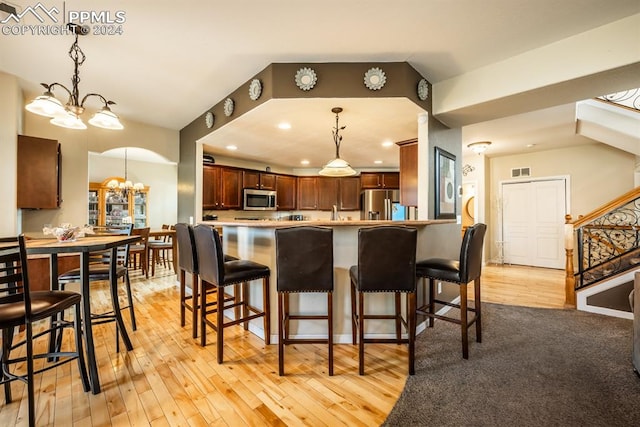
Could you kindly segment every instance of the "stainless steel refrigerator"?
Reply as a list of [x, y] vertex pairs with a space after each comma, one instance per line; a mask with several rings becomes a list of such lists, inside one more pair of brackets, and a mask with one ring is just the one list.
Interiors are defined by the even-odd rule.
[[399, 202], [399, 190], [364, 190], [361, 194], [361, 220], [405, 220], [405, 209]]

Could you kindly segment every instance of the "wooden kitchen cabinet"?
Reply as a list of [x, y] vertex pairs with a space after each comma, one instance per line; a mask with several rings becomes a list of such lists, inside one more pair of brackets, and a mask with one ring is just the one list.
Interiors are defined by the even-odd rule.
[[362, 172], [360, 178], [361, 185], [361, 189], [399, 189], [399, 172]]
[[132, 222], [135, 228], [140, 228], [148, 226], [148, 199], [149, 187], [145, 186], [143, 190], [137, 191], [130, 190], [125, 196], [108, 188], [108, 183], [112, 180], [116, 180], [120, 183], [126, 181], [121, 177], [109, 177], [100, 183], [92, 182], [89, 183], [88, 203], [88, 224], [101, 226], [116, 225], [120, 225]]
[[44, 209], [59, 208], [61, 201], [60, 193], [61, 183], [60, 167], [61, 163], [61, 149], [58, 141], [48, 139], [18, 135], [17, 156], [17, 207], [28, 209]]
[[343, 177], [339, 178], [339, 202], [338, 206], [340, 211], [356, 210], [360, 210], [360, 196], [361, 186], [359, 177]]
[[241, 188], [242, 170], [238, 169], [221, 166], [213, 166], [205, 165], [203, 168], [203, 193], [202, 197], [203, 203], [203, 209], [211, 210], [234, 209], [241, 209], [242, 205]]
[[400, 162], [399, 186], [400, 190], [400, 204], [404, 206], [409, 206], [418, 207], [418, 146], [417, 139], [411, 140], [403, 141], [396, 143], [400, 148], [399, 158]]
[[296, 186], [297, 180], [295, 176], [277, 175], [275, 178], [275, 187], [277, 194], [277, 210], [295, 210], [297, 205], [296, 200]]
[[338, 206], [339, 181], [337, 178], [317, 177], [317, 190], [318, 210], [332, 210], [333, 206], [334, 205]]
[[242, 188], [248, 188], [268, 190], [276, 190], [277, 185], [276, 180], [277, 174], [258, 172], [260, 171], [246, 170], [242, 170]]
[[297, 182], [297, 202], [299, 210], [316, 210], [318, 206], [317, 187], [317, 177], [298, 177]]

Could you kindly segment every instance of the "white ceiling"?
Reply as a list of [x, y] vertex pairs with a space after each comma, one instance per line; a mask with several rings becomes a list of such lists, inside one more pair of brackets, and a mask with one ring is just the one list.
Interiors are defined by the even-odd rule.
[[[192, 0], [187, 2], [68, 0], [42, 2], [47, 8], [56, 5], [60, 10], [109, 11], [112, 17], [120, 9], [127, 19], [121, 26], [123, 35], [92, 35], [81, 38], [80, 45], [88, 57], [81, 70], [80, 95], [95, 91], [118, 103], [113, 108], [125, 124], [134, 121], [180, 130], [268, 65], [275, 62], [378, 62], [407, 61], [433, 84], [640, 12], [639, 0], [460, 0], [452, 1], [434, 0], [362, 1], [326, 0], [319, 2], [239, 0], [233, 1]], [[331, 128], [335, 125], [331, 107], [342, 106], [341, 124], [346, 126], [341, 154], [355, 166], [372, 166], [371, 160], [381, 159], [390, 167], [398, 159], [375, 149], [387, 137], [395, 141], [409, 138], [415, 107], [390, 100], [371, 107], [343, 99], [308, 103], [271, 101], [215, 133], [221, 134], [206, 141], [214, 148], [228, 138], [237, 141], [239, 155], [263, 161], [280, 160], [292, 168], [305, 156], [317, 167], [332, 156]], [[20, 77], [27, 98], [39, 93], [38, 82], [69, 83], [73, 64], [67, 55], [72, 36], [1, 35], [0, 70]], [[536, 128], [519, 136], [507, 134], [510, 127], [495, 121], [462, 129], [467, 143], [476, 138], [493, 140], [492, 151], [497, 154], [501, 139], [512, 144], [535, 143]], [[542, 130], [560, 126], [554, 110], [535, 115]], [[282, 117], [292, 122], [291, 139], [272, 126]], [[23, 9], [38, 2], [19, 0], [3, 1]], [[515, 117], [507, 119], [534, 126], [535, 120]], [[366, 111], [370, 118], [359, 117]]]

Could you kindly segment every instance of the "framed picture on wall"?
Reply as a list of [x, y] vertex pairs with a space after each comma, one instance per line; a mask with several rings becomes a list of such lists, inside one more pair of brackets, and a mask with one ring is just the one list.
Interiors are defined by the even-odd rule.
[[450, 153], [435, 146], [435, 219], [455, 219], [456, 215], [456, 196], [455, 173], [455, 167], [456, 157]]

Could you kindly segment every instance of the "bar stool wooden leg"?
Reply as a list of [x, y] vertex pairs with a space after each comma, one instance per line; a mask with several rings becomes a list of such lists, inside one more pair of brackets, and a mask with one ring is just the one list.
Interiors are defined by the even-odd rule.
[[328, 348], [329, 370], [329, 376], [333, 376], [334, 372], [333, 353], [333, 297], [332, 292], [328, 292], [327, 298], [328, 310]]
[[413, 293], [408, 293], [407, 298], [408, 338], [409, 342], [408, 344], [409, 372], [410, 376], [415, 374], [415, 348], [416, 326], [417, 322], [416, 309], [416, 292], [411, 292]]
[[429, 312], [433, 316], [429, 316], [429, 327], [433, 327], [434, 323], [434, 319], [433, 315], [435, 314], [435, 280], [431, 278], [429, 278]]
[[217, 319], [216, 328], [216, 335], [217, 340], [216, 344], [217, 350], [217, 361], [220, 365], [223, 361], [223, 347], [224, 315], [224, 287], [218, 285], [216, 295], [217, 299], [216, 314]]
[[263, 280], [263, 299], [264, 321], [264, 337], [265, 345], [270, 345], [270, 315], [269, 288], [270, 286], [269, 277], [265, 277]]
[[481, 279], [480, 277], [474, 280], [474, 295], [475, 307], [476, 339], [477, 342], [482, 342], [481, 309], [481, 289], [480, 291], [481, 285]]
[[355, 287], [353, 283], [351, 283], [351, 310], [352, 316], [351, 314], [352, 330], [352, 343], [354, 346], [357, 342], [357, 335], [356, 337], [358, 327], [357, 320], [357, 311], [356, 296]]
[[287, 305], [285, 302], [287, 293], [278, 292], [277, 298], [278, 300], [278, 367], [279, 375], [282, 376], [284, 375], [284, 348], [285, 330], [285, 326], [286, 320], [288, 316], [288, 308], [282, 307]]
[[402, 325], [401, 312], [401, 294], [397, 291], [394, 296], [395, 302], [395, 313], [396, 339], [398, 342], [398, 344], [401, 344]]
[[467, 285], [463, 283], [460, 287], [460, 308], [462, 341], [463, 353], [463, 358], [468, 360], [468, 322], [467, 299]]
[[364, 375], [364, 292], [358, 292], [358, 327], [359, 349], [359, 375]]

